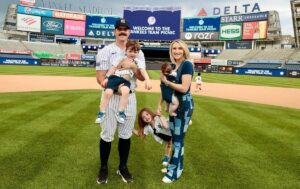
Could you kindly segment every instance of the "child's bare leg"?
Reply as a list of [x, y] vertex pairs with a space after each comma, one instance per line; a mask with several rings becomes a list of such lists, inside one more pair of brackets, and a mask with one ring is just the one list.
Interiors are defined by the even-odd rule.
[[171, 157], [172, 149], [172, 140], [170, 140], [170, 141], [166, 143], [165, 150], [165, 156]]
[[100, 112], [105, 112], [110, 99], [113, 94], [113, 90], [108, 88], [104, 91], [104, 95], [102, 97], [100, 105]]
[[169, 112], [169, 106], [170, 104], [166, 102], [166, 106], [165, 109], [166, 107], [165, 111], [168, 112]]
[[128, 101], [130, 90], [127, 86], [123, 86], [120, 88], [121, 94], [119, 105], [119, 107], [118, 111], [124, 111], [128, 103]]
[[176, 111], [179, 105], [179, 103], [178, 98], [173, 95], [172, 98], [172, 103], [170, 103], [169, 108], [169, 112], [170, 116], [177, 116]]

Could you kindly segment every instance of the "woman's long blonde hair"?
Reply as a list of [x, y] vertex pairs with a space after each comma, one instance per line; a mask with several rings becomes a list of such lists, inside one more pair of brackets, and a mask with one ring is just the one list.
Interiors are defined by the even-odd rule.
[[187, 44], [183, 41], [179, 39], [175, 40], [170, 44], [169, 51], [170, 58], [171, 62], [175, 63], [175, 60], [173, 56], [172, 55], [172, 48], [174, 44], [174, 43], [178, 43], [183, 49], [183, 55], [185, 60], [190, 60], [190, 54]]

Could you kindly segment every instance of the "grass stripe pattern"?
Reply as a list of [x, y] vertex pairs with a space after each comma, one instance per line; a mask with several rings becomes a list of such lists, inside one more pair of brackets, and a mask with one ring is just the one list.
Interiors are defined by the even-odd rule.
[[[113, 144], [109, 164], [109, 181], [105, 188], [223, 188], [297, 188], [300, 184], [300, 147], [300, 110], [206, 97], [194, 96], [195, 108], [193, 116], [193, 123], [186, 134], [185, 145], [185, 167], [182, 177], [177, 181], [168, 186], [160, 182], [163, 176], [160, 172], [164, 146], [154, 141], [151, 137], [141, 139], [134, 136], [132, 140], [132, 147], [129, 159], [129, 167], [135, 179], [134, 183], [126, 186], [115, 172], [119, 162], [117, 147], [117, 136]], [[99, 188], [95, 181], [99, 164], [99, 156], [98, 147], [100, 127], [94, 123], [98, 107], [100, 95], [99, 91], [93, 90], [79, 90], [75, 91], [62, 91], [19, 93], [0, 93], [0, 138], [1, 142], [0, 155], [0, 188]], [[159, 96], [154, 94], [137, 93], [138, 109], [145, 107], [154, 109]]]

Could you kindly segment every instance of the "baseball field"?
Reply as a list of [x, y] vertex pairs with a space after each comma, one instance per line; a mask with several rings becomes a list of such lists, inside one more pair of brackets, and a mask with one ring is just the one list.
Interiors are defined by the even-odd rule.
[[[143, 140], [136, 137], [132, 138], [132, 147], [129, 159], [129, 167], [135, 179], [134, 183], [127, 185], [115, 174], [118, 164], [117, 142], [114, 142], [109, 163], [109, 180], [107, 185], [100, 186], [95, 183], [99, 164], [98, 144], [100, 127], [94, 122], [99, 102], [99, 90], [67, 90], [60, 91], [26, 92], [0, 93], [0, 139], [1, 143], [0, 154], [0, 188], [140, 188], [258, 188], [299, 188], [300, 182], [300, 109], [296, 109], [202, 96], [194, 95], [195, 107], [193, 122], [186, 135], [185, 146], [185, 166], [183, 175], [177, 182], [167, 185], [161, 182], [163, 175], [160, 171], [163, 154], [163, 146], [157, 143], [150, 137]], [[225, 75], [215, 74], [204, 74], [202, 79], [206, 82], [229, 83], [239, 84], [273, 86], [300, 89], [300, 79]], [[10, 66], [0, 66], [0, 74], [58, 75], [65, 76], [89, 76], [94, 77], [95, 72], [93, 68], [78, 68]], [[158, 93], [139, 93], [137, 94], [138, 104], [138, 110], [144, 107], [154, 108], [159, 97]], [[158, 77], [157, 70], [149, 73], [154, 80]]]

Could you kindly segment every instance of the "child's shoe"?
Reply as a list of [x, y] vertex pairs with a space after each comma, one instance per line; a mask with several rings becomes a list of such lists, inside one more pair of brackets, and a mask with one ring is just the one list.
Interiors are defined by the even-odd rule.
[[103, 122], [106, 115], [106, 113], [104, 112], [100, 112], [99, 110], [97, 117], [95, 121], [95, 123], [99, 123], [98, 124]]
[[167, 167], [169, 163], [170, 157], [168, 156], [164, 156], [163, 160], [162, 161], [162, 165], [165, 167]]
[[120, 111], [116, 113], [116, 118], [118, 122], [123, 124], [124, 123], [125, 123], [126, 116], [124, 112], [125, 111]]

